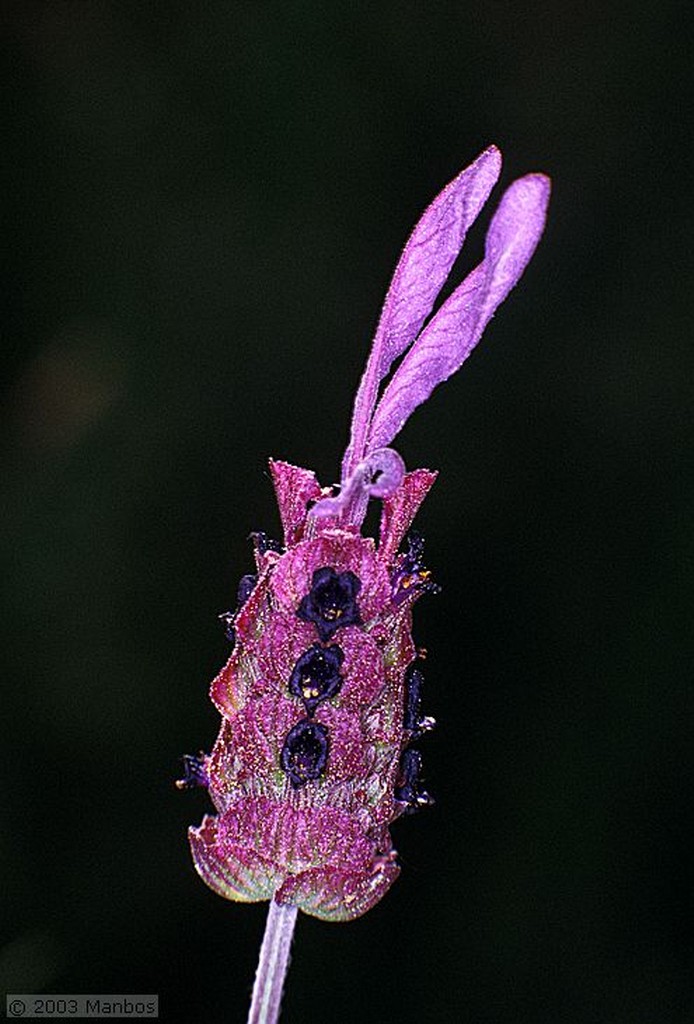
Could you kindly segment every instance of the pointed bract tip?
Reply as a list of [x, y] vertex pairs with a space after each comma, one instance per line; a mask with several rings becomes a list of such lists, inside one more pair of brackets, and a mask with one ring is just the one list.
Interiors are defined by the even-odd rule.
[[498, 164], [500, 170], [503, 158], [503, 157], [501, 152], [497, 145], [492, 143], [482, 152], [478, 158], [478, 160], [487, 159], [491, 160]]
[[[476, 179], [482, 187], [486, 189], [488, 195], [501, 174], [503, 160], [501, 152], [496, 145], [492, 144], [482, 151], [476, 159], [458, 174], [449, 187], [465, 182], [466, 184]], [[482, 204], [486, 201], [486, 196], [483, 197]]]

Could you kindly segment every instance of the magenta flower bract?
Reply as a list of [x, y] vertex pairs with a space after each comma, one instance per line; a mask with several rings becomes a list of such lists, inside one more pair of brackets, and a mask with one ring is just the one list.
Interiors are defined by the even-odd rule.
[[[426, 322], [471, 226], [500, 174], [501, 154], [491, 146], [441, 192], [424, 214], [406, 244], [388, 292], [368, 363], [356, 396], [350, 441], [343, 460], [340, 492], [321, 488], [313, 472], [277, 460], [270, 463], [284, 534], [283, 547], [255, 533], [256, 575], [241, 580], [237, 609], [222, 616], [236, 647], [211, 687], [211, 697], [223, 720], [211, 755], [186, 759], [186, 785], [207, 785], [217, 813], [189, 831], [194, 863], [203, 880], [222, 897], [245, 902], [273, 899], [325, 920], [347, 920], [363, 914], [385, 894], [399, 873], [389, 829], [396, 818], [431, 802], [421, 781], [421, 756], [415, 744], [434, 722], [421, 714], [422, 680], [411, 630], [414, 601], [434, 586], [424, 564], [421, 538], [406, 534], [437, 473], [424, 469], [406, 472], [401, 457], [388, 447], [415, 408], [464, 363], [494, 312], [523, 273], [542, 232], [550, 188], [547, 177], [533, 173], [514, 182], [504, 194], [487, 233], [485, 258]], [[360, 533], [369, 497], [383, 499], [378, 543]], [[400, 363], [382, 388], [395, 360]]]

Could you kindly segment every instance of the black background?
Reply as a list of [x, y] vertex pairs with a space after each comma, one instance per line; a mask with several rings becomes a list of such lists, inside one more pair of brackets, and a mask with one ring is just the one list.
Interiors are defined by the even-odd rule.
[[[397, 442], [408, 466], [437, 466], [441, 477], [418, 518], [443, 594], [420, 603], [415, 638], [427, 647], [428, 707], [441, 723], [425, 747], [427, 778], [438, 805], [394, 827], [404, 872], [388, 897], [363, 919], [343, 926], [300, 919], [282, 1020], [614, 1024], [693, 1022], [692, 775], [692, 484], [687, 471], [691, 397], [691, 154], [686, 117], [689, 53], [677, 3], [401, 3], [4, 1], [2, 358], [8, 384], [2, 455], [4, 605], [2, 871], [4, 898], [1, 991], [159, 993], [164, 1021], [243, 1021], [266, 908], [229, 904], [210, 893], [192, 871], [184, 830], [208, 809], [204, 793], [177, 794], [178, 754], [210, 746], [219, 722], [206, 689], [228, 652], [215, 616], [231, 604], [237, 578], [250, 569], [249, 531], [279, 528], [265, 461], [272, 454], [336, 479], [353, 395], [391, 271], [408, 232], [432, 195], [491, 141], [505, 153], [504, 185], [526, 171], [545, 170], [555, 181], [548, 228], [533, 263], [463, 370], [416, 413]], [[476, 263], [496, 191], [456, 270]]]

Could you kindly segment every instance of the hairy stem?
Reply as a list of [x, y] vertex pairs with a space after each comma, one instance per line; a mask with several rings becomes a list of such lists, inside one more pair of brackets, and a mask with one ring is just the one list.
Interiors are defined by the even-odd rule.
[[288, 966], [290, 949], [297, 913], [297, 906], [279, 904], [271, 900], [256, 974], [248, 1020], [248, 1024], [274, 1024], [278, 1021], [284, 982]]

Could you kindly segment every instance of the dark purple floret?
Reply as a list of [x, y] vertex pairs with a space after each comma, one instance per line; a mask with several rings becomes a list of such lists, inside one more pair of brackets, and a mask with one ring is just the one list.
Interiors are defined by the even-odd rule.
[[240, 579], [237, 590], [237, 611], [245, 604], [253, 590], [257, 581], [257, 576], [253, 574], [247, 574]]
[[297, 661], [292, 672], [289, 683], [290, 692], [303, 700], [308, 715], [312, 716], [318, 703], [337, 695], [342, 685], [340, 669], [345, 657], [340, 647], [334, 644], [326, 648], [317, 643], [311, 646]]
[[421, 671], [411, 666], [406, 673], [406, 701], [404, 721], [404, 729], [414, 732], [418, 729], [421, 715], [421, 693], [424, 680]]
[[326, 767], [329, 745], [328, 731], [326, 727], [316, 722], [305, 719], [292, 728], [287, 735], [280, 756], [281, 767], [288, 777], [293, 787], [298, 788], [322, 775]]
[[422, 759], [418, 750], [410, 749], [403, 753], [400, 764], [400, 774], [401, 784], [396, 787], [394, 795], [397, 801], [406, 805], [402, 813], [412, 813], [422, 808], [433, 804], [433, 799], [424, 789], [421, 782]]
[[407, 551], [399, 557], [398, 564], [392, 578], [392, 587], [393, 599], [396, 604], [400, 604], [409, 595], [424, 592], [438, 594], [442, 588], [431, 580], [431, 572], [423, 564], [424, 538], [418, 532], [412, 531], [406, 539]]
[[233, 624], [236, 613], [230, 610], [219, 615], [218, 619], [223, 623], [225, 635], [227, 639], [232, 645], [235, 643], [236, 635]]
[[361, 588], [361, 583], [357, 576], [349, 570], [338, 574], [332, 567], [321, 567], [313, 573], [311, 590], [300, 602], [297, 615], [304, 620], [315, 624], [321, 640], [325, 641], [331, 638], [335, 631], [342, 626], [361, 625], [361, 620], [356, 598]]
[[219, 620], [223, 623], [226, 637], [233, 645], [235, 643], [236, 635], [233, 624], [236, 616], [250, 596], [257, 582], [257, 576], [253, 574], [246, 574], [240, 580], [237, 589], [237, 603], [235, 611], [230, 610], [223, 613], [218, 616]]
[[407, 546], [407, 557], [415, 564], [421, 564], [423, 557], [425, 541], [423, 536], [418, 530], [411, 530], [407, 536], [405, 542]]
[[272, 551], [277, 553], [281, 553], [283, 549], [281, 544], [274, 539], [269, 537], [264, 531], [256, 531], [250, 535], [253, 541], [256, 552], [260, 557], [268, 551]]
[[413, 734], [411, 738], [418, 739], [424, 732], [432, 730], [436, 723], [432, 717], [422, 715], [421, 707], [424, 678], [421, 672], [412, 665], [407, 671], [405, 680], [406, 686], [406, 698], [403, 728]]
[[208, 788], [210, 782], [206, 767], [207, 756], [202, 752], [198, 755], [183, 755], [181, 759], [183, 763], [184, 775], [182, 779], [176, 781], [177, 788], [182, 789], [190, 789], [198, 787]]

